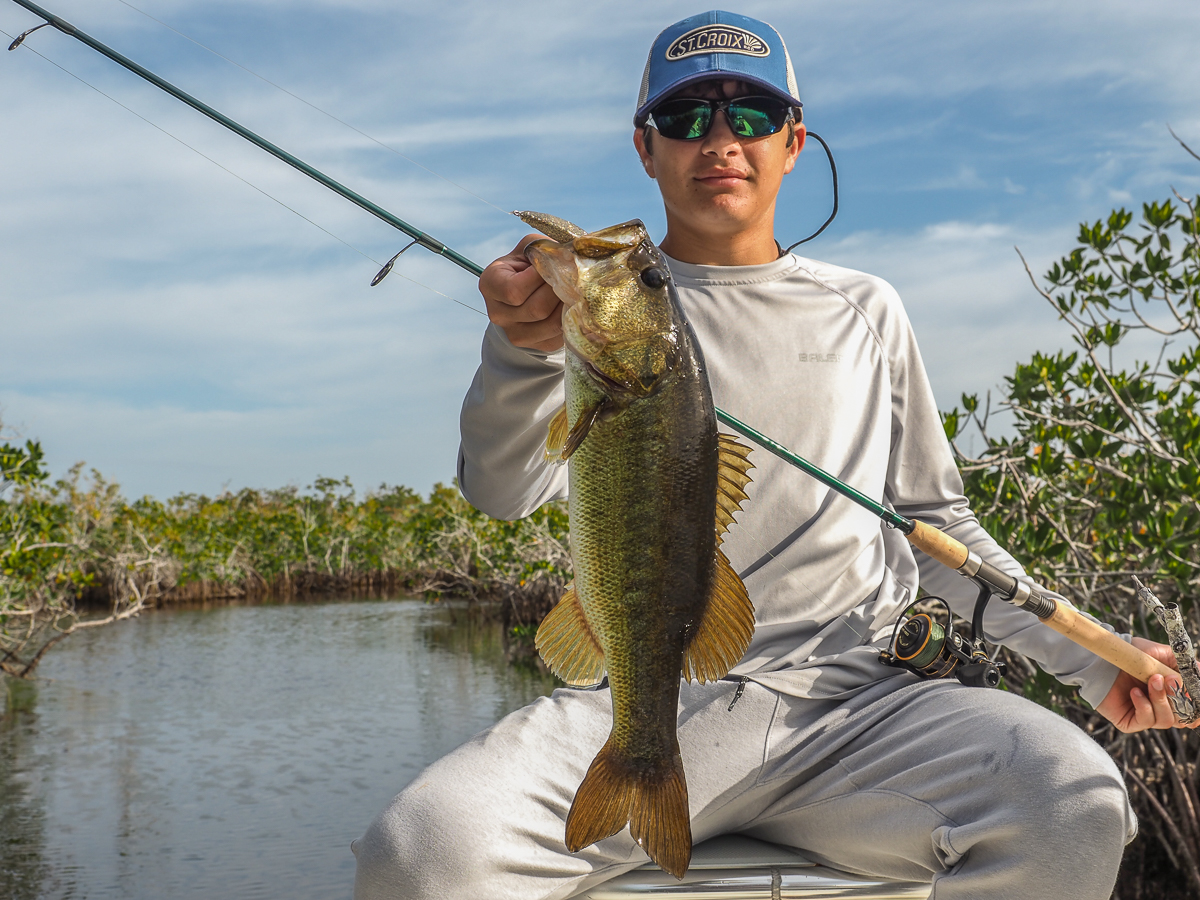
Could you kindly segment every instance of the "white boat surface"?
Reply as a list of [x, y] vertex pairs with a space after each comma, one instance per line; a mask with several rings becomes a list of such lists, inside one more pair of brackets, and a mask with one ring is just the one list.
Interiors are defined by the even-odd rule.
[[724, 835], [695, 846], [689, 871], [681, 882], [650, 862], [578, 895], [577, 900], [647, 900], [652, 897], [667, 900], [928, 900], [932, 887], [927, 883], [898, 883], [856, 876], [818, 865], [797, 850], [737, 835]]

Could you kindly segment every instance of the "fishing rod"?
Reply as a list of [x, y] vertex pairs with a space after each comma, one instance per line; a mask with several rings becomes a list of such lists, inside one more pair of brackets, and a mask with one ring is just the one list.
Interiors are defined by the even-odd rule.
[[454, 250], [272, 143], [62, 19], [28, 0], [12, 0], [18, 5], [46, 20], [44, 24], [27, 30], [15, 39], [8, 49], [13, 51], [34, 31], [48, 25], [88, 46], [162, 90], [338, 194], [412, 238], [414, 242], [448, 259], [475, 276], [482, 275], [482, 267]]
[[[998, 597], [1037, 616], [1045, 624], [1143, 682], [1158, 673], [1173, 682], [1178, 673], [1118, 637], [1072, 607], [1059, 602], [1042, 587], [1013, 577], [984, 561], [962, 543], [934, 527], [901, 515], [877, 502], [723, 410], [715, 410], [718, 420], [881, 519], [884, 524], [898, 530], [916, 547], [939, 562], [972, 579]], [[46, 21], [26, 31], [13, 41], [8, 50], [15, 50], [30, 33], [48, 25], [93, 49], [167, 93], [411, 237], [417, 243], [479, 277], [483, 267], [333, 179], [55, 15], [28, 0], [12, 1]], [[1181, 720], [1192, 722], [1200, 712], [1187, 696], [1178, 691], [1172, 699]], [[377, 284], [396, 257], [376, 277]], [[975, 619], [982, 619], [980, 606]]]

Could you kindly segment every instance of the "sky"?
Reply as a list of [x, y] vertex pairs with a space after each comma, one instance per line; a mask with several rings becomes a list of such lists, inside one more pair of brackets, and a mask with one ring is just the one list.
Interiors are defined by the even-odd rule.
[[[445, 260], [414, 248], [379, 287], [368, 286], [379, 265], [407, 242], [403, 235], [66, 36], [48, 27], [0, 58], [0, 410], [5, 437], [41, 440], [56, 476], [80, 460], [121, 484], [127, 498], [310, 484], [316, 476], [350, 477], [361, 490], [401, 483], [421, 491], [454, 478], [460, 402], [474, 373], [485, 323], [474, 279]], [[996, 392], [1018, 361], [1070, 344], [1066, 328], [1033, 290], [1013, 247], [1020, 247], [1038, 274], [1072, 248], [1079, 222], [1179, 192], [1200, 193], [1200, 166], [1170, 137], [1167, 126], [1200, 150], [1200, 5], [1192, 0], [986, 3], [957, 0], [814, 2], [745, 2], [733, 8], [776, 25], [793, 57], [808, 126], [831, 143], [840, 175], [841, 213], [830, 229], [801, 252], [881, 276], [897, 286], [912, 319], [940, 407], [948, 410], [964, 392]], [[504, 210], [535, 208], [595, 229], [638, 217], [660, 238], [665, 224], [657, 192], [638, 164], [631, 143], [631, 118], [647, 49], [663, 26], [704, 9], [689, 3], [401, 2], [394, 0], [41, 0], [55, 13], [477, 262], [485, 263], [509, 250], [527, 229]], [[814, 230], [829, 213], [830, 177], [823, 153], [811, 141], [781, 192], [776, 233], [785, 246]], [[12, 37], [40, 20], [9, 0], [0, 0], [0, 29]], [[354, 126], [391, 150], [340, 124], [313, 106]]]

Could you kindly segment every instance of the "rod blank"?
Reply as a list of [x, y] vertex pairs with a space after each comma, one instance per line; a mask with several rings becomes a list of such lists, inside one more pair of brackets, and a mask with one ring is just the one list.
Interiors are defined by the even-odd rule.
[[391, 213], [311, 166], [111, 48], [29, 0], [12, 1], [41, 17], [61, 32], [83, 43], [162, 90], [257, 146], [395, 228], [410, 236], [423, 247], [448, 259], [477, 277], [482, 273], [482, 267]]

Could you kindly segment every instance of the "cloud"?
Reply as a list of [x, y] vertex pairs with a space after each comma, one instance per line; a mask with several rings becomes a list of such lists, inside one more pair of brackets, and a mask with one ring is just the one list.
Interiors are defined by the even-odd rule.
[[934, 243], [951, 242], [966, 242], [993, 241], [997, 238], [1007, 238], [1011, 232], [1011, 227], [994, 223], [970, 223], [955, 221], [950, 221], [929, 225], [924, 230], [924, 235], [927, 240]]
[[[307, 482], [318, 473], [427, 487], [454, 474], [458, 408], [477, 361], [483, 318], [399, 277], [408, 276], [468, 304], [479, 305], [474, 277], [415, 247], [378, 289], [366, 287], [378, 265], [403, 246], [404, 236], [63, 35], [45, 28], [28, 43], [284, 203], [284, 208], [23, 49], [0, 58], [0, 165], [9, 175], [0, 198], [0, 399], [7, 421], [44, 440], [56, 469], [85, 458], [137, 494]], [[790, 41], [810, 124], [833, 144], [842, 178], [842, 214], [806, 252], [893, 280], [906, 300], [941, 402], [998, 384], [1019, 357], [1066, 342], [1049, 309], [1029, 286], [1011, 245], [1023, 246], [1037, 271], [1070, 248], [1078, 220], [1102, 217], [1111, 205], [1200, 190], [1200, 168], [1169, 138], [1163, 122], [1200, 147], [1193, 87], [1200, 77], [1193, 39], [1200, 11], [1192, 2], [967, 4], [920, 0], [902, 7], [873, 0], [835, 4], [751, 2], [744, 10], [774, 23]], [[413, 165], [113, 0], [59, 0], [60, 15], [480, 263], [507, 251], [527, 229], [502, 209], [539, 208], [596, 227], [639, 216], [662, 235], [662, 202], [633, 159], [629, 119], [648, 44], [664, 25], [696, 10], [680, 0], [654, 5], [457, 2], [422, 6], [373, 0], [133, 0], [138, 6], [411, 156], [500, 209]], [[798, 237], [815, 229], [829, 211], [829, 173], [814, 143], [781, 195], [776, 233]], [[35, 19], [12, 4], [0, 8], [0, 29], [15, 35]], [[297, 212], [353, 246], [333, 240]]]
[[960, 165], [957, 171], [953, 174], [936, 177], [919, 185], [914, 185], [911, 189], [924, 191], [947, 190], [977, 190], [987, 188], [987, 183], [979, 176], [974, 167], [966, 165]]

